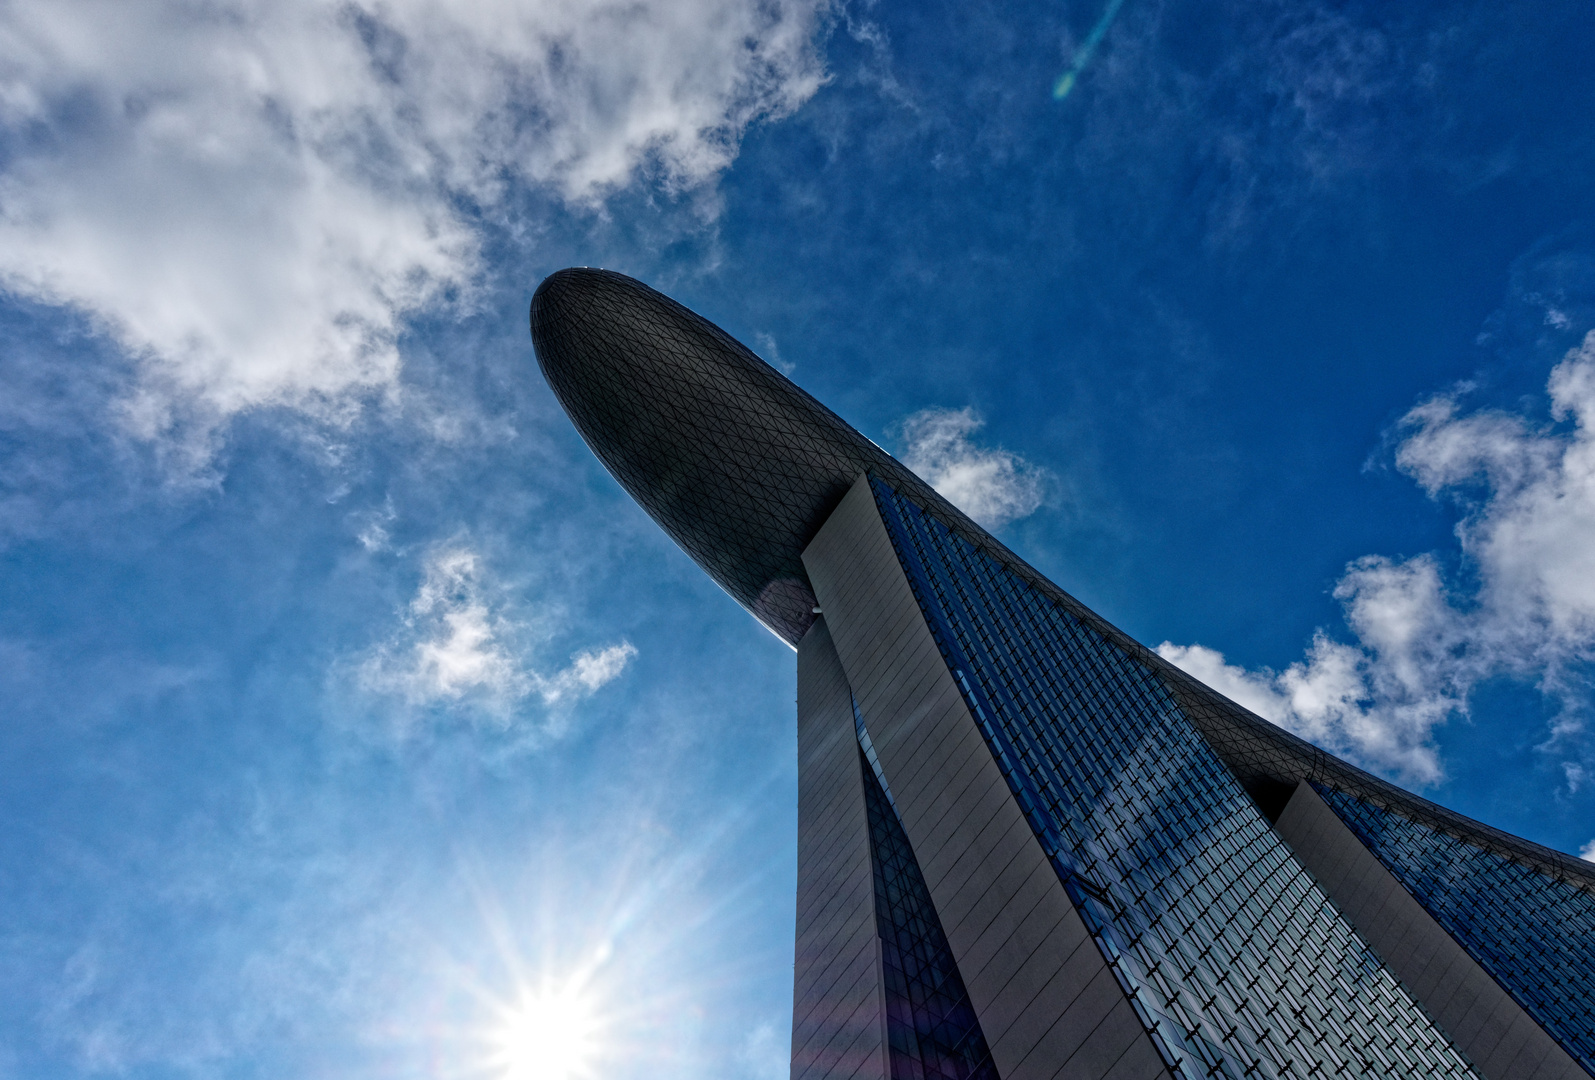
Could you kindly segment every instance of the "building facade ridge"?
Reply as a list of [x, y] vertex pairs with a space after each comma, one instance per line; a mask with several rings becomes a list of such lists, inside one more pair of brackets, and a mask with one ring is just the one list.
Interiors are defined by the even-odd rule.
[[529, 325], [544, 376], [584, 439], [619, 483], [715, 581], [798, 654], [798, 887], [792, 1080], [981, 1080], [1410, 1077], [1564, 1080], [1595, 1076], [1595, 867], [1454, 812], [1360, 769], [1253, 714], [1158, 656], [1055, 584], [908, 469], [720, 328], [647, 286], [612, 271], [572, 269], [549, 276], [534, 295]]

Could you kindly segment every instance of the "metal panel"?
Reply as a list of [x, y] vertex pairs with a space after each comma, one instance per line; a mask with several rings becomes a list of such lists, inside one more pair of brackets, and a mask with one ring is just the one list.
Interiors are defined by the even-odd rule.
[[798, 648], [798, 751], [799, 755], [798, 920], [794, 976], [793, 1079], [889, 1080], [879, 941], [877, 937], [867, 809], [860, 773], [850, 689], [823, 620], [814, 623]]

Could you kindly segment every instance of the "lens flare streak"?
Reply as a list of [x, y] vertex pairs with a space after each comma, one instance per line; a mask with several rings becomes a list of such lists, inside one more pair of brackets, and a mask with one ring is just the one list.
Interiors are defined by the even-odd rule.
[[1053, 99], [1061, 101], [1071, 92], [1079, 76], [1091, 59], [1114, 20], [1124, 0], [1109, 0], [1108, 5], [1077, 52], [1071, 66], [1056, 82], [1053, 89]]

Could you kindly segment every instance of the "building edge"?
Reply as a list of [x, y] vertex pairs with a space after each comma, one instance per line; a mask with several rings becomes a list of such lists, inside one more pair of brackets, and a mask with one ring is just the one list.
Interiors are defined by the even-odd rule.
[[1168, 1067], [1121, 988], [1011, 795], [926, 625], [882, 525], [867, 484], [855, 484], [803, 554], [828, 630], [890, 783], [902, 822], [985, 1033], [996, 1068], [1004, 1080], [1049, 1080], [1054, 1076], [1140, 1080], [1170, 1077]]
[[[977, 1013], [993, 1033], [992, 1054], [1003, 1076], [1015, 1080], [1046, 1076], [1090, 1077], [1169, 1076], [1166, 1057], [1096, 948], [1075, 904], [1045, 859], [1001, 779], [923, 618], [880, 520], [867, 475], [861, 477], [803, 554], [823, 611], [825, 642], [874, 723], [878, 752], [904, 807], [903, 823], [924, 863], [938, 913], [943, 911], [960, 965], [969, 964]], [[1349, 924], [1387, 963], [1404, 988], [1486, 1080], [1567, 1080], [1588, 1075], [1391, 875], [1322, 801], [1304, 776], [1279, 805], [1265, 806], [1275, 793], [1248, 788], [1275, 831]], [[1168, 668], [1104, 621], [1091, 617], [1095, 628], [1160, 676]], [[1276, 765], [1262, 776], [1279, 785], [1288, 774]], [[1368, 881], [1378, 882], [1375, 901], [1368, 898]], [[1336, 776], [1320, 766], [1313, 776]], [[1062, 590], [1043, 590], [1057, 602]]]
[[[1360, 838], [1352, 832], [1352, 827], [1363, 829], [1366, 822], [1356, 816], [1365, 812], [1347, 802], [1346, 796], [1398, 818], [1415, 824], [1532, 871], [1545, 879], [1578, 891], [1586, 900], [1578, 902], [1582, 911], [1587, 905], [1587, 897], [1595, 894], [1595, 868], [1581, 860], [1486, 825], [1401, 789], [1350, 765], [1261, 719], [1165, 661], [1154, 652], [1132, 639], [1087, 608], [1064, 590], [1055, 585], [935, 492], [927, 485], [878, 448], [848, 427], [816, 401], [791, 384], [718, 328], [671, 301], [620, 275], [604, 274], [605, 279], [612, 285], [616, 279], [629, 283], [626, 288], [635, 287], [654, 299], [644, 298], [644, 306], [661, 301], [670, 308], [670, 317], [676, 320], [676, 331], [685, 326], [699, 337], [694, 346], [709, 350], [705, 355], [698, 357], [712, 367], [715, 361], [711, 354], [718, 350], [737, 354], [738, 362], [755, 373], [755, 397], [770, 387], [788, 409], [786, 419], [802, 427], [806, 408], [816, 416], [815, 429], [825, 428], [823, 433], [832, 443], [822, 448], [825, 452], [809, 462], [818, 462], [819, 471], [826, 474], [827, 490], [836, 490], [842, 473], [837, 472], [850, 466], [861, 467], [864, 473], [874, 472], [884, 477], [902, 497], [976, 549], [988, 556], [1007, 571], [1091, 629], [1093, 633], [1114, 646], [1127, 658], [1157, 680], [1171, 694], [1181, 710], [1211, 750], [1247, 792], [1256, 806], [1273, 826], [1274, 832], [1285, 838], [1288, 832], [1295, 836], [1295, 842], [1287, 841], [1296, 853], [1296, 861], [1310, 871], [1315, 879], [1327, 878], [1338, 883], [1331, 886], [1329, 881], [1320, 880], [1319, 884], [1341, 910], [1349, 923], [1357, 925], [1353, 912], [1373, 929], [1358, 932], [1366, 939], [1383, 933], [1378, 928], [1381, 920], [1394, 923], [1405, 919], [1409, 929], [1414, 925], [1410, 910], [1401, 905], [1402, 883], [1392, 878], [1396, 892], [1380, 885], [1382, 899], [1370, 908], [1371, 901], [1365, 896], [1358, 896], [1347, 883], [1353, 878], [1333, 870], [1337, 859], [1343, 864], [1352, 857], [1346, 854], [1348, 842], [1361, 852], [1360, 868], [1354, 878], [1359, 881], [1377, 880], [1378, 876], [1367, 867], [1370, 863], [1390, 876], [1396, 865], [1388, 861], [1377, 832]], [[808, 556], [824, 532], [840, 515], [850, 493], [839, 506], [833, 502], [834, 496], [825, 494], [823, 503], [805, 507], [801, 520], [817, 523], [812, 525], [801, 525], [801, 531], [781, 540], [786, 545], [801, 543], [803, 560], [796, 573], [784, 587], [792, 594], [779, 596], [772, 607], [765, 593], [751, 594], [752, 598], [739, 594], [724, 577], [725, 567], [715, 568], [711, 564], [716, 554], [701, 544], [690, 546], [682, 541], [676, 530], [680, 527], [680, 521], [667, 520], [672, 514], [664, 515], [650, 503], [647, 490], [634, 490], [636, 483], [628, 483], [622, 478], [612, 454], [614, 447], [605, 445], [603, 437], [595, 437], [583, 424], [577, 423], [583, 437], [628, 490], [666, 529], [722, 586], [788, 643], [799, 649], [800, 667], [802, 663], [801, 642], [805, 640], [804, 631], [811, 630], [808, 601], [811, 596], [817, 601], [814, 605], [816, 615], [821, 605], [830, 610], [831, 602], [825, 599], [824, 591], [817, 587], [817, 576]], [[1556, 1042], [1533, 1017], [1525, 1015], [1521, 1019], [1511, 1014], [1511, 1010], [1496, 1002], [1485, 1015], [1496, 1018], [1482, 1021], [1480, 1027], [1481, 1034], [1472, 1041], [1476, 1049], [1467, 1053], [1479, 1061], [1490, 1061], [1492, 1069], [1504, 1069], [1515, 1080], [1520, 1076], [1561, 1075], [1562, 1064], [1553, 1053], [1539, 1054], [1533, 1033], [1522, 1027], [1523, 1022], [1530, 1024], [1546, 1039]], [[759, 415], [750, 414], [754, 422], [747, 423], [749, 417], [738, 415], [714, 415], [714, 422], [722, 427], [737, 428], [737, 424], [744, 424], [748, 430], [735, 436], [750, 445], [756, 443], [765, 433], [758, 422]], [[933, 875], [940, 884], [931, 891], [943, 894], [936, 897], [939, 911], [944, 900], [953, 905], [952, 919], [957, 916], [958, 893], [948, 893], [949, 887], [941, 876], [953, 870], [935, 865], [937, 854], [933, 852], [925, 855], [931, 869], [927, 874], [927, 883]], [[579, 326], [566, 326], [560, 332], [574, 328], [573, 342], [583, 334], [604, 332], [604, 314], [601, 310], [577, 311]], [[994, 1036], [993, 1057], [1012, 1059], [1014, 1067], [1022, 1072], [1025, 1067], [1026, 1055], [1016, 1056], [1013, 1047], [1019, 1044], [1010, 1040], [1008, 1028], [1004, 1028], [998, 1036]], [[544, 343], [556, 321], [546, 310], [540, 323], [539, 309], [534, 301], [533, 314], [533, 335], [538, 341], [538, 355], [540, 364], [544, 361]], [[1456, 950], [1465, 952], [1461, 944], [1442, 926], [1434, 922], [1428, 910], [1408, 891], [1405, 898], [1421, 910], [1424, 918], [1431, 923], [1434, 932], [1444, 936]], [[1425, 986], [1424, 979], [1433, 976], [1428, 970], [1409, 967], [1397, 973], [1404, 985]], [[712, 504], [715, 497], [713, 476], [695, 481], [702, 490], [697, 493], [699, 506]], [[762, 483], [780, 483], [773, 475], [767, 478], [754, 474], [737, 477], [737, 484], [746, 492], [750, 485], [755, 488]], [[1464, 973], [1457, 976], [1460, 983], [1478, 988], [1480, 973], [1465, 971], [1466, 965], [1451, 964], [1453, 968]], [[1103, 1069], [1118, 1069], [1118, 1058], [1111, 1063], [1098, 1062], [1078, 1075], [1106, 1075]], [[693, 401], [669, 402], [677, 416], [692, 414]], [[848, 682], [846, 664], [855, 662], [859, 658], [846, 656], [847, 649], [838, 652], [838, 661], [844, 663], [843, 682]], [[559, 393], [561, 402], [576, 420], [576, 412], [569, 393]], [[1577, 1035], [1581, 1052], [1589, 1059], [1588, 1032]], [[809, 435], [801, 431], [794, 437], [805, 454], [812, 448], [805, 440]], [[1515, 1071], [1528, 1067], [1523, 1064], [1538, 1055], [1541, 1064], [1526, 1073]], [[1431, 954], [1440, 947], [1433, 945], [1428, 929], [1423, 929], [1417, 936], [1429, 942]], [[1513, 1031], [1519, 1032], [1521, 1045], [1515, 1050], [1511, 1049], [1510, 1036]], [[1464, 1013], [1463, 1018], [1450, 1017], [1445, 1027], [1450, 1030], [1450, 1024], [1470, 1024]], [[983, 804], [971, 804], [964, 808], [977, 814], [987, 807]], [[1385, 947], [1398, 950], [1403, 947], [1398, 939], [1389, 939]], [[971, 975], [971, 997], [975, 996], [973, 987], [981, 981], [979, 972]], [[944, 725], [936, 729], [944, 734], [959, 730], [956, 724], [949, 728]], [[889, 709], [888, 714], [893, 717], [886, 725], [889, 729], [901, 719]], [[545, 363], [544, 370], [551, 384], [555, 386], [555, 376]], [[1481, 1041], [1495, 1037], [1498, 1033], [1501, 1037], [1487, 1048]], [[1303, 819], [1314, 823], [1306, 833], [1301, 832]], [[981, 845], [972, 842], [965, 851], [966, 857]], [[1339, 832], [1329, 827], [1325, 815], [1339, 825]], [[955, 761], [950, 759], [941, 763], [949, 767], [959, 765], [962, 759]], [[878, 739], [883, 745], [891, 741], [888, 731]], [[1307, 865], [1316, 859], [1321, 864], [1316, 872]], [[943, 679], [947, 678], [947, 663], [940, 665]], [[1005, 1048], [1000, 1056], [996, 1051], [996, 1043], [1003, 1043]], [[1010, 1017], [998, 1010], [999, 1018], [1006, 1024]], [[661, 352], [665, 368], [673, 362]], [[1338, 809], [1332, 810], [1323, 800], [1330, 799]], [[855, 857], [851, 872], [857, 878], [857, 862]], [[1554, 1068], [1552, 1072], [1540, 1072], [1541, 1065]], [[1487, 987], [1474, 996], [1488, 997]], [[925, 703], [917, 700], [908, 704], [917, 708]], [[877, 948], [874, 967], [879, 971], [879, 957]], [[944, 706], [946, 687], [939, 689]], [[965, 714], [966, 728], [972, 725], [966, 710]], [[882, 758], [890, 758], [892, 753], [883, 749]], [[1484, 971], [1481, 976], [1487, 981], [1493, 978]], [[1428, 986], [1427, 994], [1435, 994], [1434, 986]], [[909, 692], [900, 686], [896, 689], [899, 694]], [[1066, 894], [1064, 901], [1072, 906], [1073, 902]], [[1015, 974], [1015, 979], [1022, 984], [1025, 979]], [[826, 1069], [826, 1075], [835, 1075], [834, 1070]], [[837, 452], [837, 445], [842, 445], [845, 452]], [[792, 437], [793, 431], [789, 428], [784, 434]], [[1009, 838], [1006, 833], [999, 837], [1005, 841]], [[1315, 837], [1310, 843], [1304, 836]], [[1065, 1061], [1076, 1060], [1071, 1054]], [[954, 796], [944, 793], [944, 800]], [[988, 835], [980, 844], [992, 839]], [[904, 705], [904, 701], [897, 701], [896, 706]], [[870, 1059], [867, 1052], [861, 1060]], [[1049, 1061], [1056, 1055], [1045, 1055]], [[680, 510], [672, 512], [679, 518]], [[795, 1060], [798, 1047], [794, 1044]], [[954, 685], [954, 697], [959, 696]], [[1409, 882], [1406, 888], [1416, 888]], [[763, 496], [755, 496], [754, 503]], [[1078, 921], [1080, 912], [1074, 911]], [[944, 715], [938, 723], [947, 720]], [[540, 297], [545, 289], [539, 288]], [[790, 406], [797, 401], [795, 410]], [[1024, 883], [1010, 882], [1016, 886]], [[1450, 1006], [1443, 1002], [1441, 1008]], [[916, 856], [920, 852], [916, 844]], [[1478, 947], [1476, 942], [1469, 948]]]

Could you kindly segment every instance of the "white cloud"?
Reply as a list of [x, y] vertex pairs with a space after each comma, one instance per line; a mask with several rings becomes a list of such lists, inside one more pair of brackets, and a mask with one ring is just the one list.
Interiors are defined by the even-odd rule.
[[1005, 450], [978, 447], [969, 438], [985, 424], [971, 407], [955, 410], [932, 408], [915, 413], [903, 421], [903, 463], [971, 517], [991, 529], [1027, 516], [1041, 506], [1050, 477], [1046, 471]]
[[1473, 503], [1456, 531], [1465, 553], [1478, 564], [1483, 587], [1479, 596], [1501, 649], [1510, 651], [1520, 662], [1553, 664], [1591, 655], [1595, 647], [1595, 486], [1595, 335], [1593, 331], [1553, 369], [1547, 386], [1555, 419], [1572, 421], [1572, 432], [1537, 428], [1521, 417], [1495, 411], [1460, 416], [1454, 398], [1439, 397], [1413, 410], [1406, 421], [1413, 433], [1398, 451], [1397, 462], [1432, 495], [1484, 486], [1486, 497]]
[[[1595, 659], [1595, 331], [1591, 333], [1552, 370], [1547, 386], [1555, 426], [1537, 425], [1522, 415], [1493, 410], [1464, 413], [1455, 395], [1440, 395], [1415, 407], [1404, 419], [1395, 462], [1433, 497], [1457, 497], [1465, 511], [1455, 533], [1479, 585], [1471, 596], [1449, 596], [1435, 559], [1427, 554], [1400, 562], [1373, 555], [1352, 562], [1335, 589], [1358, 644], [1338, 643], [1319, 631], [1303, 660], [1282, 671], [1250, 671], [1225, 663], [1221, 653], [1199, 646], [1160, 645], [1159, 654], [1255, 712], [1320, 744], [1422, 784], [1442, 776], [1432, 732], [1451, 715], [1465, 710], [1470, 689], [1494, 674], [1538, 679], [1545, 690], [1562, 695], [1565, 706], [1548, 745], [1569, 741], [1582, 730], [1588, 690], [1577, 682], [1579, 666]], [[1581, 782], [1586, 769], [1575, 761], [1563, 763], [1570, 788]]]
[[589, 0], [216, 0], [18, 0], [0, 7], [0, 288], [84, 312], [143, 363], [144, 379], [125, 410], [135, 432], [157, 437], [189, 413], [204, 422], [262, 405], [287, 404], [336, 421], [362, 397], [392, 388], [399, 364], [396, 343], [407, 315], [451, 297], [467, 297], [481, 270], [474, 213], [492, 217], [515, 186], [533, 185], [589, 207], [640, 175], [678, 192], [706, 183], [734, 159], [741, 134], [756, 118], [787, 113], [812, 95], [824, 75], [814, 41], [824, 4], [818, 0], [648, 0], [622, 5]]
[[1579, 857], [1587, 861], [1595, 862], [1595, 838], [1580, 848]]
[[552, 703], [570, 695], [592, 693], [618, 677], [636, 654], [636, 649], [628, 641], [600, 649], [575, 653], [571, 666], [552, 678], [543, 680], [540, 691], [545, 701]]
[[426, 562], [422, 581], [394, 637], [374, 649], [357, 667], [357, 682], [369, 692], [395, 696], [412, 706], [466, 703], [503, 716], [533, 697], [546, 706], [555, 706], [592, 694], [621, 675], [637, 651], [628, 641], [575, 654], [568, 666], [549, 675], [536, 670], [530, 663], [526, 626], [503, 614], [504, 599], [486, 575], [479, 556], [467, 546], [453, 545], [437, 549]]
[[1432, 742], [1432, 730], [1466, 702], [1452, 654], [1454, 629], [1435, 560], [1425, 556], [1398, 563], [1381, 557], [1366, 557], [1351, 564], [1335, 591], [1361, 644], [1351, 647], [1317, 631], [1304, 659], [1281, 672], [1248, 670], [1225, 663], [1221, 653], [1199, 645], [1178, 646], [1166, 641], [1157, 648], [1160, 655], [1252, 711], [1322, 746], [1423, 784], [1437, 781], [1442, 773]]

